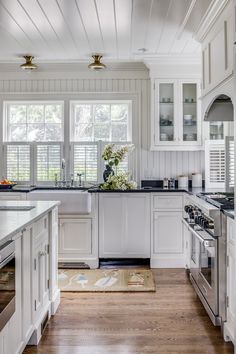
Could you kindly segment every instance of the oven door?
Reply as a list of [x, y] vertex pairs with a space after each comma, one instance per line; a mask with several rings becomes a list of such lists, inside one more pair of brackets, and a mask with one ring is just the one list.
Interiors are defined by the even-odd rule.
[[218, 299], [217, 268], [217, 240], [212, 238], [211, 240], [206, 240], [200, 243], [199, 264], [199, 272], [198, 285], [201, 291], [206, 299], [208, 303], [215, 315], [218, 315], [219, 309], [218, 303]]
[[0, 329], [1, 331], [14, 313], [15, 311], [15, 295], [16, 291], [15, 286], [15, 245], [14, 241], [9, 241], [0, 247]]
[[218, 289], [217, 278], [217, 239], [214, 238], [205, 231], [198, 228], [194, 229], [193, 227], [189, 227], [192, 237], [191, 265], [190, 272], [197, 285], [212, 311], [217, 317], [218, 313], [218, 297], [217, 293]]

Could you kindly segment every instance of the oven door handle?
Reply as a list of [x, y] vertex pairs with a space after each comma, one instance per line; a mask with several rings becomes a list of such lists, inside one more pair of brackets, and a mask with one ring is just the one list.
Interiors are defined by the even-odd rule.
[[185, 218], [182, 218], [182, 223], [186, 226], [188, 230], [191, 230], [190, 227], [189, 223], [187, 222]]
[[197, 237], [201, 244], [203, 244], [205, 248], [214, 248], [215, 246], [215, 242], [214, 240], [210, 240], [202, 238], [189, 224], [186, 220], [187, 219], [182, 218], [182, 222], [195, 237]]
[[15, 253], [14, 252], [12, 253], [0, 263], [0, 269], [1, 269], [15, 257]]

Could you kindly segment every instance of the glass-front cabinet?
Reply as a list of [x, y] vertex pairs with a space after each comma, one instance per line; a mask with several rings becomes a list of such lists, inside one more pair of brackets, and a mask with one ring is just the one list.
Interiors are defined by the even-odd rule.
[[153, 97], [152, 101], [153, 106], [152, 123], [151, 129], [152, 131], [152, 137], [151, 150], [196, 150], [201, 149], [201, 128], [200, 103], [198, 99], [200, 86], [199, 81], [187, 80], [163, 80], [155, 79], [153, 83]]

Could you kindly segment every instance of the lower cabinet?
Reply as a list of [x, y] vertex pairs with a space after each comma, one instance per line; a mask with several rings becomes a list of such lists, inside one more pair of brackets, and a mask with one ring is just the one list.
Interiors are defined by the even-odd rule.
[[[33, 260], [32, 286], [33, 290], [33, 320], [37, 319], [42, 313], [44, 309], [47, 305], [49, 301], [49, 245], [48, 222], [48, 218], [46, 217], [37, 222], [42, 224], [40, 228], [39, 227], [40, 233], [35, 232], [33, 236], [32, 252]], [[37, 224], [36, 227], [37, 230]]]
[[231, 340], [236, 346], [236, 279], [235, 275], [236, 263], [236, 237], [235, 233], [234, 220], [230, 218], [227, 218], [227, 320], [224, 325], [224, 336], [226, 340]]
[[88, 264], [92, 268], [96, 268], [98, 265], [98, 260], [96, 252], [97, 236], [95, 236], [96, 230], [93, 232], [93, 224], [95, 221], [95, 219], [76, 216], [71, 217], [67, 216], [63, 216], [59, 218], [59, 252], [58, 256], [59, 262], [66, 262], [84, 263]]
[[59, 223], [60, 229], [59, 247], [59, 251], [60, 259], [62, 255], [81, 254], [90, 254], [92, 245], [91, 244], [91, 227], [92, 223], [91, 219], [83, 219], [70, 218], [66, 219], [60, 219]]
[[99, 193], [99, 258], [150, 258], [150, 194], [138, 193]]
[[163, 195], [163, 193], [159, 195], [153, 195], [152, 200], [152, 234], [151, 257], [151, 268], [171, 268], [186, 267], [186, 257], [184, 245], [184, 236], [182, 220], [182, 195], [171, 194]]
[[[57, 276], [55, 273], [55, 279], [51, 278], [49, 283], [49, 274], [54, 266], [51, 261], [52, 255], [57, 252], [56, 243], [52, 244], [51, 240], [57, 235], [52, 228], [53, 223], [49, 224], [49, 216], [45, 215], [14, 236], [15, 244], [15, 273], [16, 305], [15, 312], [4, 328], [0, 332], [0, 354], [13, 354], [22, 353], [27, 343], [32, 344], [37, 344], [41, 338], [42, 330], [41, 325], [45, 319], [50, 317], [51, 313], [51, 307], [57, 308], [53, 301], [58, 304], [60, 300], [53, 297], [50, 303], [51, 295], [58, 292], [57, 285]], [[49, 214], [54, 213], [54, 209]]]

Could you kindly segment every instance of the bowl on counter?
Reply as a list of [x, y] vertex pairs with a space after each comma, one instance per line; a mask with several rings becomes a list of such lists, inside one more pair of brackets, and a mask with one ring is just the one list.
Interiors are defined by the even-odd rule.
[[1, 184], [0, 182], [0, 191], [2, 189], [3, 190], [7, 190], [11, 189], [18, 184], [14, 183], [8, 184]]

